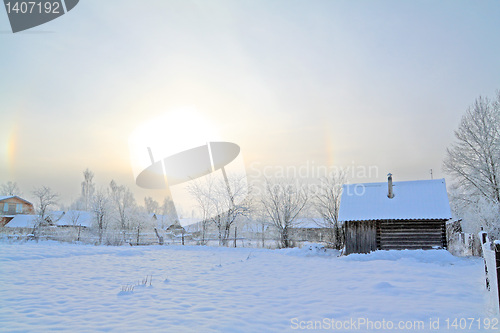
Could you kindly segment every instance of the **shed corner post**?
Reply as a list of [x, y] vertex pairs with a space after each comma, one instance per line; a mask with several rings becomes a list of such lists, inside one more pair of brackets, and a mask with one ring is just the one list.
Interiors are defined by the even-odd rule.
[[496, 278], [497, 288], [499, 307], [499, 312], [500, 310], [500, 243], [496, 242], [495, 241], [494, 248], [495, 252], [496, 274], [497, 280]]

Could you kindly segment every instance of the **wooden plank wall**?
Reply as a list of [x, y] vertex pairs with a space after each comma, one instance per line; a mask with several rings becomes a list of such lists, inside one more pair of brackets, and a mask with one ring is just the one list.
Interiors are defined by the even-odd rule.
[[346, 247], [345, 254], [356, 253], [368, 253], [377, 249], [386, 250], [421, 249], [431, 249], [435, 247], [447, 248], [446, 233], [446, 225], [444, 220], [418, 221], [386, 220], [380, 220], [378, 221], [372, 221], [346, 222], [345, 227], [345, 243]]
[[381, 220], [378, 226], [378, 248], [382, 250], [389, 250], [394, 249], [398, 250], [405, 249], [429, 249], [436, 247], [446, 248], [446, 229], [445, 222], [441, 220], [425, 221], [411, 221], [389, 220]]
[[[16, 209], [16, 204], [22, 204], [22, 214], [33, 214], [35, 213], [33, 205], [26, 202], [15, 197], [12, 198], [6, 199], [5, 199], [0, 202], [0, 215], [13, 215], [17, 214]], [[4, 204], [8, 202], [8, 210], [6, 213], [4, 210]]]
[[346, 249], [345, 254], [356, 253], [368, 253], [377, 250], [377, 221], [364, 221], [362, 222], [346, 222], [346, 229], [345, 239]]

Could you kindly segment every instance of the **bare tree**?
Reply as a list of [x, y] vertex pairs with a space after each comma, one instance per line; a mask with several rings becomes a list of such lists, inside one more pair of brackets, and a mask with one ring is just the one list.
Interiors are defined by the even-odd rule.
[[141, 244], [140, 240], [141, 234], [144, 230], [148, 229], [152, 229], [152, 224], [147, 212], [142, 208], [136, 206], [135, 208], [131, 210], [130, 215], [130, 222], [132, 227], [136, 233], [136, 239], [135, 243], [137, 246]]
[[[163, 246], [163, 238], [159, 233], [156, 227], [164, 228], [165, 226], [165, 220], [164, 216], [160, 215], [159, 214], [160, 210], [159, 203], [151, 197], [146, 197], [144, 198], [145, 204], [145, 209], [147, 214], [146, 216], [150, 221], [149, 214], [155, 214], [157, 223], [153, 228], [158, 239], [159, 244]], [[141, 224], [139, 223], [137, 228], [138, 239], [139, 237]]]
[[[234, 175], [225, 176], [224, 179], [209, 176], [200, 181], [193, 181], [189, 188], [189, 191], [195, 200], [202, 216], [202, 221], [209, 221], [217, 227], [219, 244], [220, 245], [226, 246], [230, 234], [231, 228], [240, 216], [243, 216], [249, 213], [250, 207], [249, 194], [250, 190], [245, 175]], [[205, 236], [203, 231], [203, 242]]]
[[123, 239], [125, 241], [126, 235], [126, 231], [128, 228], [129, 216], [129, 212], [135, 205], [135, 200], [132, 194], [128, 188], [122, 185], [121, 186], [117, 185], [113, 179], [110, 183], [110, 198], [113, 205], [117, 213], [117, 219], [119, 223], [119, 226], [122, 231]]
[[80, 241], [81, 231], [81, 226], [82, 228], [81, 222], [82, 212], [78, 210], [70, 210], [72, 211], [66, 213], [71, 222], [73, 226], [73, 227], [77, 228], [77, 241]]
[[93, 171], [92, 173], [88, 168], [83, 172], [84, 177], [84, 181], [81, 184], [82, 192], [82, 196], [84, 207], [85, 210], [88, 211], [90, 207], [91, 203], [92, 196], [94, 195], [95, 189], [95, 185], [93, 181], [94, 175]]
[[95, 221], [95, 226], [97, 227], [99, 238], [99, 244], [102, 244], [103, 236], [104, 232], [106, 229], [108, 224], [109, 206], [109, 200], [106, 194], [102, 191], [97, 191], [92, 198], [91, 204], [92, 212], [94, 213]]
[[48, 209], [52, 206], [56, 205], [57, 203], [58, 194], [52, 192], [52, 190], [48, 187], [44, 186], [37, 188], [32, 192], [36, 199], [36, 211], [38, 215], [33, 228], [33, 233], [34, 237], [38, 242], [39, 233], [41, 226], [45, 223], [47, 215]]
[[213, 177], [207, 177], [207, 179], [203, 182], [196, 180], [189, 185], [188, 190], [191, 195], [194, 199], [199, 213], [201, 228], [201, 244], [206, 244], [207, 227], [211, 217], [215, 212], [215, 208], [213, 205], [213, 197], [214, 181]]
[[265, 243], [266, 239], [266, 231], [268, 231], [273, 224], [270, 223], [263, 205], [257, 205], [252, 211], [252, 215], [253, 216], [249, 217], [250, 221], [254, 221], [255, 223], [253, 227], [255, 233], [260, 234], [261, 247], [264, 248], [266, 247]]
[[[462, 119], [458, 128], [455, 132], [456, 141], [448, 148], [444, 163], [444, 171], [453, 176], [455, 181], [451, 195], [452, 199], [459, 202], [455, 205], [460, 215], [476, 216], [477, 224], [490, 225], [489, 232], [498, 229], [500, 210], [500, 90], [495, 101], [482, 97], [477, 98], [473, 105], [469, 107]], [[496, 213], [492, 215], [488, 207], [477, 212], [478, 207], [485, 207], [489, 205], [495, 206]], [[484, 211], [485, 216], [481, 216]]]
[[336, 175], [333, 174], [328, 177], [320, 178], [320, 183], [317, 190], [312, 197], [313, 201], [313, 206], [316, 211], [322, 218], [322, 222], [319, 222], [321, 227], [328, 228], [331, 232], [331, 241], [336, 249], [341, 249], [343, 246], [343, 229], [338, 220], [338, 215], [340, 204], [340, 199], [342, 191], [342, 186], [345, 181], [345, 175], [341, 173]]
[[36, 210], [39, 216], [40, 222], [44, 221], [47, 215], [47, 210], [48, 208], [57, 204], [58, 194], [52, 192], [51, 188], [44, 186], [34, 189], [33, 194], [36, 198], [37, 202], [36, 206]]
[[16, 182], [9, 181], [6, 183], [1, 185], [0, 189], [0, 193], [1, 195], [10, 196], [19, 196], [22, 194], [21, 193], [18, 186]]
[[280, 246], [285, 249], [291, 245], [290, 238], [290, 230], [295, 224], [297, 218], [309, 202], [309, 195], [307, 188], [289, 179], [276, 181], [266, 179], [265, 188], [261, 201], [265, 213], [279, 233], [280, 239]]

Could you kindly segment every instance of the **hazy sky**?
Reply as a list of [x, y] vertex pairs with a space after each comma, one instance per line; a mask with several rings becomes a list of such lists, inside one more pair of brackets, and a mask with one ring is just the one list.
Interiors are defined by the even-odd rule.
[[[375, 166], [380, 173], [351, 181], [383, 181], [387, 172], [393, 172], [395, 180], [427, 179], [432, 167], [435, 177], [444, 177], [441, 166], [445, 151], [464, 111], [480, 95], [492, 97], [500, 85], [500, 1], [314, 1], [238, 1], [182, 0], [118, 1], [82, 0], [71, 12], [51, 22], [24, 32], [12, 34], [5, 10], [0, 8], [0, 182], [16, 181], [29, 199], [33, 187], [47, 185], [60, 193], [66, 203], [79, 196], [83, 170], [88, 167], [95, 173], [98, 185], [105, 186], [113, 179], [132, 188], [141, 204], [144, 195], [159, 196], [158, 192], [139, 189], [134, 182], [128, 143], [129, 136], [140, 123], [158, 115], [187, 107], [194, 108], [218, 127], [222, 139], [239, 144], [250, 176], [265, 167], [304, 166]], [[164, 130], [180, 129], [173, 123], [168, 123]]]

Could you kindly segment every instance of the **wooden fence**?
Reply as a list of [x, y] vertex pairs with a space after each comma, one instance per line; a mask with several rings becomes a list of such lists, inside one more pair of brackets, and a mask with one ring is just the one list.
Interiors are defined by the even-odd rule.
[[498, 313], [500, 312], [500, 244], [498, 241], [494, 243], [490, 242], [487, 232], [482, 231], [478, 234], [481, 240], [482, 248], [482, 252], [484, 260], [485, 266], [486, 288], [488, 291], [492, 308], [492, 310]]
[[480, 239], [477, 234], [473, 233], [457, 232], [453, 232], [447, 231], [447, 250], [451, 253], [456, 256], [475, 256], [479, 257], [482, 256], [481, 243]]

